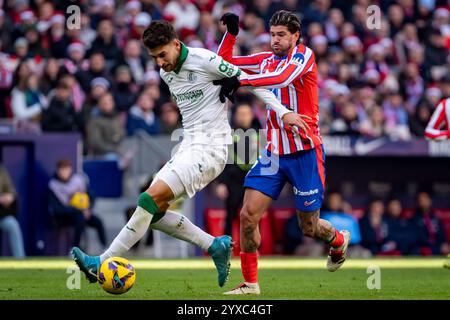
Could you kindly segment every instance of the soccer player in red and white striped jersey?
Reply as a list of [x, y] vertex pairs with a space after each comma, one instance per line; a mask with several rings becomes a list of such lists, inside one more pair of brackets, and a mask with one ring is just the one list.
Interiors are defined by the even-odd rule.
[[426, 128], [425, 133], [425, 137], [429, 139], [436, 140], [445, 140], [450, 138], [450, 98], [442, 100], [437, 106]]
[[274, 111], [269, 108], [267, 119], [267, 149], [246, 176], [244, 187], [246, 188], [243, 206], [240, 214], [241, 268], [245, 282], [225, 294], [260, 294], [257, 270], [258, 263], [257, 252], [261, 239], [258, 227], [259, 220], [270, 205], [279, 195], [286, 182], [292, 183], [299, 223], [304, 235], [325, 241], [331, 247], [327, 263], [328, 271], [336, 271], [345, 261], [347, 248], [350, 241], [349, 231], [337, 231], [329, 222], [319, 218], [322, 203], [325, 180], [325, 157], [318, 125], [319, 117], [318, 100], [317, 69], [313, 51], [300, 42], [301, 22], [294, 13], [282, 10], [275, 13], [270, 20], [271, 45], [273, 52], [265, 52], [243, 57], [233, 57], [232, 53], [238, 31], [238, 17], [230, 13], [225, 14], [221, 19], [227, 26], [227, 31], [219, 49], [219, 54], [227, 61], [240, 67], [244, 72], [236, 82], [225, 78], [221, 90], [227, 90], [234, 93], [239, 86], [263, 87], [272, 90], [282, 104], [296, 114], [304, 115], [308, 128], [297, 133], [283, 123]]
[[283, 155], [294, 153], [301, 150], [309, 150], [321, 145], [322, 141], [318, 126], [318, 100], [317, 77], [317, 68], [312, 50], [302, 44], [297, 45], [285, 56], [276, 55], [278, 46], [274, 45], [274, 52], [265, 52], [243, 57], [232, 57], [232, 50], [237, 38], [227, 31], [219, 48], [219, 54], [227, 61], [238, 66], [250, 75], [240, 77], [241, 86], [265, 87], [271, 89], [283, 105], [297, 113], [307, 116], [312, 119], [306, 121], [311, 129], [307, 132], [301, 131], [298, 136], [284, 124], [274, 111], [269, 108], [267, 112], [267, 125], [269, 146], [268, 150], [276, 154]]

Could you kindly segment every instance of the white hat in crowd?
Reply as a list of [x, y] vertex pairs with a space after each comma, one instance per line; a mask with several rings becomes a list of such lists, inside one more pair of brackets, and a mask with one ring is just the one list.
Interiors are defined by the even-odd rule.
[[100, 86], [106, 88], [104, 89], [109, 89], [110, 85], [109, 81], [106, 78], [102, 77], [97, 77], [92, 80], [90, 84], [92, 88], [96, 86]]
[[144, 12], [140, 12], [140, 13], [136, 15], [134, 19], [134, 23], [136, 26], [145, 27], [145, 28], [149, 26], [152, 20], [151, 16], [148, 13]]

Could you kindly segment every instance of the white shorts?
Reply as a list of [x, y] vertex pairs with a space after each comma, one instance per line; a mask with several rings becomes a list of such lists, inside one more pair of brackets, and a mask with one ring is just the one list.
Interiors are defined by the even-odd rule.
[[213, 145], [215, 146], [197, 144], [193, 145], [185, 145], [181, 144], [180, 148], [164, 166], [159, 170], [154, 179], [152, 184], [158, 180], [162, 180], [169, 186], [173, 193], [175, 198], [179, 197], [186, 194], [191, 198], [199, 191], [209, 184], [213, 180], [222, 172], [226, 164], [228, 153], [228, 145]]

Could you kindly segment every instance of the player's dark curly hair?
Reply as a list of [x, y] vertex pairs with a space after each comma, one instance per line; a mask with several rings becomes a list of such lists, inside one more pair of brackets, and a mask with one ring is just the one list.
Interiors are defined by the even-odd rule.
[[289, 31], [293, 34], [297, 32], [297, 30], [300, 34], [299, 42], [301, 38], [301, 19], [294, 13], [289, 11], [283, 10], [279, 10], [273, 14], [269, 22], [270, 27], [271, 26], [277, 26], [279, 25], [286, 26]]
[[169, 22], [162, 20], [155, 20], [149, 25], [143, 33], [142, 38], [144, 44], [148, 49], [153, 49], [159, 46], [168, 44], [171, 41], [177, 38], [176, 32], [173, 26]]

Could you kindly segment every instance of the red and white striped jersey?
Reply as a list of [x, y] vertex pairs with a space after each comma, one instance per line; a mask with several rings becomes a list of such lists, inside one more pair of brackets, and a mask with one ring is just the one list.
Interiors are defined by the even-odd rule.
[[313, 50], [301, 44], [292, 49], [287, 56], [280, 58], [272, 52], [264, 52], [247, 56], [232, 56], [233, 47], [237, 38], [227, 32], [220, 44], [218, 54], [227, 61], [241, 68], [247, 75], [240, 76], [241, 86], [264, 87], [270, 89], [285, 107], [299, 114], [310, 116], [311, 120], [306, 120], [310, 128], [308, 132], [301, 131], [297, 134], [287, 127], [272, 109], [268, 108], [267, 113], [267, 130], [268, 150], [276, 154], [283, 155], [290, 154], [302, 150], [312, 149], [322, 144], [322, 140], [318, 125], [319, 118], [318, 101], [317, 70]]
[[437, 106], [426, 128], [425, 133], [425, 137], [431, 139], [440, 140], [444, 140], [450, 137], [450, 97], [441, 101]]

